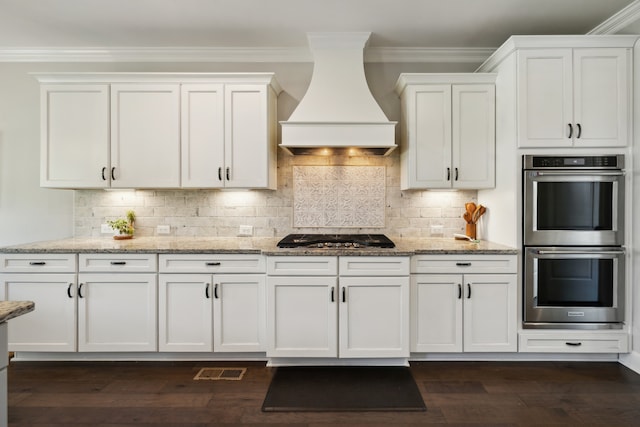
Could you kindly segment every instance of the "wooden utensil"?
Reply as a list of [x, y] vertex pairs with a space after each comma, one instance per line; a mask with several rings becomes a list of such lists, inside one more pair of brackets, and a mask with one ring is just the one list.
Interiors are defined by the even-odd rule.
[[463, 215], [463, 219], [469, 224], [472, 222], [472, 217], [470, 213], [466, 211], [465, 211]]

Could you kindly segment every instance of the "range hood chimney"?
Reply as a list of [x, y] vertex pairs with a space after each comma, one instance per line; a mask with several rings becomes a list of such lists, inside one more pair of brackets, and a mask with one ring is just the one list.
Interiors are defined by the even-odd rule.
[[292, 154], [319, 154], [346, 153], [351, 155], [364, 154], [386, 155], [396, 148], [395, 139], [395, 122], [390, 122], [376, 102], [369, 89], [364, 72], [364, 48], [370, 36], [369, 32], [347, 33], [307, 33], [308, 39], [314, 60], [313, 74], [308, 90], [288, 120], [280, 122], [282, 139], [280, 146]]

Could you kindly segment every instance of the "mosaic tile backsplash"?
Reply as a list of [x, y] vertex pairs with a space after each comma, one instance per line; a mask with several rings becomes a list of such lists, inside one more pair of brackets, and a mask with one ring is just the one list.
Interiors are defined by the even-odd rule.
[[293, 227], [314, 227], [381, 228], [385, 226], [385, 166], [293, 166], [294, 199], [293, 214]]

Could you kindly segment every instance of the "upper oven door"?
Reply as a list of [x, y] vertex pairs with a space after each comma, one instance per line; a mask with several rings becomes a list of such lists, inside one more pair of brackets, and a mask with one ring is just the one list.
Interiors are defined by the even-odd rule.
[[526, 246], [537, 245], [552, 246], [585, 245], [596, 246], [624, 244], [624, 176], [622, 171], [534, 170], [524, 170], [524, 181], [523, 211], [524, 217], [524, 242]]

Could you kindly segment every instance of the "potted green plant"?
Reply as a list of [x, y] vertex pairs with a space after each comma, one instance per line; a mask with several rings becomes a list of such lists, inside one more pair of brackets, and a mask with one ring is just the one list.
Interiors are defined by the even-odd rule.
[[117, 240], [124, 239], [129, 239], [133, 237], [134, 232], [135, 213], [132, 209], [126, 212], [126, 218], [119, 218], [115, 220], [111, 220], [107, 221], [107, 222], [112, 229], [118, 233], [114, 234], [113, 238]]

